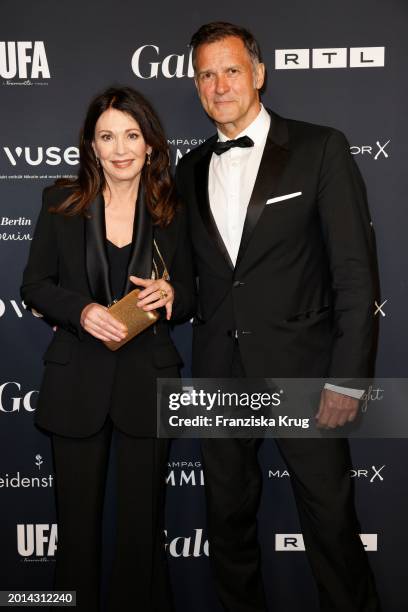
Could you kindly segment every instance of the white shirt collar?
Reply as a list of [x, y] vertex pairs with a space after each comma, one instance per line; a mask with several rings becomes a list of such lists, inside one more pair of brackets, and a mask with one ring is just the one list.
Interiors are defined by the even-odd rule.
[[[235, 139], [245, 135], [249, 136], [253, 141], [255, 146], [263, 144], [269, 131], [271, 118], [269, 114], [261, 103], [261, 108], [257, 116], [247, 128], [237, 135]], [[218, 129], [217, 129], [219, 141], [224, 142], [230, 139]]]

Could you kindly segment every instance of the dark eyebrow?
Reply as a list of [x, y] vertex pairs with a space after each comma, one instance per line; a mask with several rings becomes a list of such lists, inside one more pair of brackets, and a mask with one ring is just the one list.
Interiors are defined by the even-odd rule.
[[[124, 131], [127, 132], [133, 131], [137, 131], [141, 132], [140, 128], [136, 127], [132, 128], [130, 128]], [[103, 132], [114, 133], [111, 130], [107, 129], [100, 129], [96, 132], [99, 133]]]

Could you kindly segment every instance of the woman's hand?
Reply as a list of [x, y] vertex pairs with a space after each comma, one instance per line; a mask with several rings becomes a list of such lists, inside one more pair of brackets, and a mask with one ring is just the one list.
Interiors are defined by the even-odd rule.
[[116, 341], [120, 341], [124, 339], [128, 332], [127, 328], [110, 314], [107, 308], [97, 303], [91, 303], [85, 307], [82, 311], [80, 319], [81, 326], [90, 334], [96, 338], [105, 341], [113, 340]]
[[139, 293], [139, 300], [137, 306], [141, 308], [145, 311], [150, 311], [164, 306], [166, 310], [166, 319], [170, 320], [172, 312], [172, 308], [174, 300], [174, 291], [172, 286], [166, 281], [162, 279], [157, 280], [138, 278], [140, 277], [130, 276], [131, 283], [145, 288]]

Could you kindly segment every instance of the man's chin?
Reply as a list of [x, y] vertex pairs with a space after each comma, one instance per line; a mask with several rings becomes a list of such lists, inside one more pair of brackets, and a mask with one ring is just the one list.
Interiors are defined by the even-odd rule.
[[237, 119], [238, 118], [236, 114], [236, 113], [227, 112], [227, 110], [223, 111], [217, 110], [215, 111], [210, 113], [211, 118], [219, 125], [234, 123]]

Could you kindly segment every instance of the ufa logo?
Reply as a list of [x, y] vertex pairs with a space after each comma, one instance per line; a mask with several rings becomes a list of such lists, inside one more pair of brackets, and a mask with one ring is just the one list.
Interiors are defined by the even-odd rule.
[[17, 524], [17, 549], [19, 554], [23, 557], [42, 557], [46, 556], [50, 557], [54, 557], [57, 547], [57, 524]]
[[0, 76], [5, 79], [10, 79], [14, 78], [27, 79], [50, 78], [50, 73], [44, 43], [43, 41], [27, 42], [15, 42], [10, 41], [8, 42], [0, 41]]

